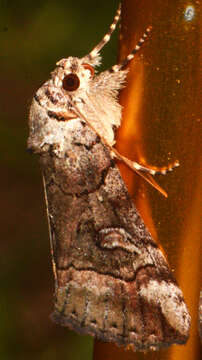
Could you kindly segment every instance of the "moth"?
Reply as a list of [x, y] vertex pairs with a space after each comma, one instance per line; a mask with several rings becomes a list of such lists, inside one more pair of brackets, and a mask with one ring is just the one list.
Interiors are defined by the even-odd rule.
[[182, 293], [172, 275], [165, 257], [153, 239], [133, 204], [114, 160], [119, 159], [158, 188], [156, 184], [150, 177], [156, 173], [165, 173], [174, 166], [157, 170], [143, 166], [124, 157], [114, 148], [115, 140], [115, 129], [119, 127], [121, 122], [121, 107], [118, 102], [117, 96], [125, 81], [127, 73], [125, 67], [142, 45], [150, 32], [149, 27], [134, 49], [122, 63], [114, 65], [111, 69], [96, 74], [95, 69], [100, 63], [100, 50], [108, 41], [120, 17], [121, 10], [119, 6], [108, 32], [97, 46], [87, 55], [82, 58], [70, 57], [59, 61], [49, 80], [43, 84], [35, 94], [30, 108], [28, 148], [39, 156], [44, 182], [55, 285], [55, 310], [51, 318], [56, 322], [82, 334], [89, 334], [103, 341], [114, 342], [119, 345], [132, 344], [134, 351], [140, 350], [157, 349], [168, 346], [174, 343], [184, 344], [188, 337], [190, 318]]

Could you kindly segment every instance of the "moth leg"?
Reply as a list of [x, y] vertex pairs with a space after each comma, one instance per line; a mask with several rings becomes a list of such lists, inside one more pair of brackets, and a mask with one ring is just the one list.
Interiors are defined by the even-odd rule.
[[50, 245], [51, 256], [52, 266], [54, 277], [56, 288], [57, 288], [58, 283], [57, 279], [56, 264], [54, 258], [53, 240], [50, 221], [50, 216], [51, 216], [49, 212], [48, 201], [46, 187], [46, 183], [45, 178], [43, 173], [42, 172], [43, 185], [44, 189], [44, 193], [46, 208], [48, 223], [48, 229], [49, 233]]
[[164, 196], [167, 198], [167, 194], [158, 184], [153, 178], [151, 175], [160, 174], [166, 174], [166, 172], [171, 171], [176, 167], [180, 165], [179, 164], [178, 160], [168, 166], [159, 168], [155, 167], [149, 167], [141, 165], [138, 163], [134, 161], [132, 161], [119, 153], [115, 148], [111, 147], [112, 154], [114, 154], [117, 159], [123, 162], [130, 168], [134, 171], [157, 190]]
[[164, 175], [168, 172], [173, 170], [174, 168], [179, 166], [179, 161], [177, 160], [167, 166], [163, 167], [159, 167], [145, 166], [138, 163], [130, 160], [124, 156], [118, 153], [118, 152], [116, 149], [112, 148], [112, 150], [115, 154], [116, 157], [120, 160], [126, 163], [128, 166], [136, 171], [136, 170], [140, 171], [153, 175], [160, 174]]
[[173, 170], [175, 168], [179, 166], [179, 161], [177, 160], [172, 163], [168, 164], [167, 166], [161, 167], [156, 167], [147, 165], [145, 166], [144, 164], [144, 166], [135, 162], [133, 162], [135, 167], [138, 169], [139, 166], [139, 170], [144, 172], [149, 173], [152, 175], [160, 174], [164, 175], [168, 172]]

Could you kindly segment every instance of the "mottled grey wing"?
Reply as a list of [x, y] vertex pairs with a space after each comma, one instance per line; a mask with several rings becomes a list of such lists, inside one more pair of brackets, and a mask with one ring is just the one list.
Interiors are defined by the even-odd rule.
[[75, 330], [80, 333], [93, 335], [104, 341], [114, 342], [120, 345], [134, 344], [134, 350], [142, 350], [167, 346], [173, 343], [183, 343], [187, 340], [190, 318], [181, 292], [173, 278], [165, 258], [151, 237], [136, 209], [129, 195], [118, 169], [112, 160], [108, 149], [101, 143], [99, 138], [85, 123], [74, 119], [74, 125], [62, 152], [52, 146], [40, 156], [42, 169], [45, 178], [49, 216], [53, 241], [54, 259], [56, 266], [56, 290], [55, 311], [52, 317], [56, 322]]

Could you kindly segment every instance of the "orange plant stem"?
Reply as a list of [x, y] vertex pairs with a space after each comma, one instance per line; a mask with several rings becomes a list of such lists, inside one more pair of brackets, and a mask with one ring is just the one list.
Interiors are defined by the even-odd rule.
[[189, 5], [185, 0], [166, 1], [156, 0], [150, 1], [124, 0], [122, 6], [122, 24], [120, 34], [120, 61], [128, 55], [148, 26], [152, 25], [152, 34], [130, 65], [126, 88], [121, 93], [120, 100], [123, 107], [123, 118], [122, 125], [117, 138], [117, 148], [120, 153], [133, 160], [158, 166], [164, 165], [176, 159], [180, 160], [180, 167], [164, 177], [155, 178], [168, 193], [168, 199], [165, 199], [124, 165], [120, 164], [122, 176], [137, 207], [154, 238], [162, 245], [175, 276], [183, 292], [192, 317], [192, 322], [190, 338], [185, 346], [175, 345], [157, 352], [137, 353], [105, 343], [95, 341], [94, 352], [94, 360], [136, 360], [198, 360], [200, 356], [200, 345], [197, 324], [199, 293], [202, 281], [201, 266], [202, 259], [200, 226], [201, 183], [200, 158], [200, 133], [201, 125], [199, 117], [200, 109], [200, 102], [196, 99], [200, 91], [199, 73], [200, 67], [199, 44], [199, 5], [197, 1], [190, 1]]

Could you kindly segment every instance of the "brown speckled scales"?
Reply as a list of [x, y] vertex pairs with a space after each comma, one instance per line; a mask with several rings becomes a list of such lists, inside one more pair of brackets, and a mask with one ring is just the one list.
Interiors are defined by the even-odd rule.
[[177, 296], [168, 303], [174, 307], [179, 306], [181, 316], [182, 306], [186, 312], [181, 292], [177, 287], [166, 262], [161, 252], [157, 247], [136, 210], [115, 164], [111, 159], [108, 149], [101, 143], [99, 139], [86, 124], [78, 120], [74, 120], [74, 127], [69, 134], [70, 142], [66, 144], [65, 151], [56, 156], [52, 148], [40, 158], [42, 169], [45, 179], [53, 243], [57, 277], [55, 312], [52, 317], [56, 322], [69, 327], [81, 333], [95, 335], [102, 340], [115, 342], [121, 345], [133, 344], [137, 350], [170, 345], [174, 338], [176, 343], [184, 343], [187, 336], [169, 322], [170, 310], [162, 309], [160, 301], [156, 300], [150, 301], [141, 293], [141, 289], [147, 289], [152, 279], [160, 287], [172, 285], [177, 292]]
[[[143, 171], [154, 175], [158, 170], [145, 167], [122, 156], [113, 148], [115, 141], [114, 129], [121, 125], [121, 108], [117, 99], [118, 92], [123, 86], [127, 72], [123, 67], [139, 49], [147, 36], [149, 28], [132, 52], [122, 64], [114, 65], [111, 69], [95, 75], [94, 68], [100, 61], [99, 50], [108, 41], [120, 15], [120, 7], [108, 32], [102, 40], [89, 54], [82, 58], [70, 57], [59, 61], [49, 80], [41, 86], [34, 97], [30, 111], [28, 148], [39, 155], [44, 181], [55, 281], [55, 311], [51, 319], [80, 333], [93, 335], [104, 341], [114, 342], [120, 345], [133, 345], [134, 351], [139, 350], [157, 349], [168, 346], [174, 343], [181, 344], [185, 343], [188, 337], [190, 317], [181, 292], [174, 279], [163, 255], [146, 228], [131, 199], [114, 161], [117, 157], [141, 175]], [[172, 170], [172, 165], [167, 168], [161, 168], [159, 172], [164, 174], [168, 170]]]

